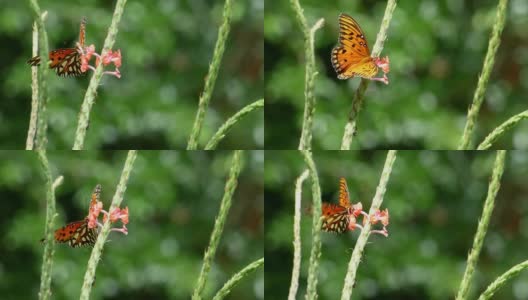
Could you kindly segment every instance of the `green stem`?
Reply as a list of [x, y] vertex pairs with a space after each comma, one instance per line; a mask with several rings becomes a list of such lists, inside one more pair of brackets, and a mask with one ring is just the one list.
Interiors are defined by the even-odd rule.
[[45, 238], [45, 242], [41, 275], [41, 279], [39, 295], [39, 300], [50, 299], [51, 295], [51, 291], [50, 287], [51, 283], [52, 267], [54, 252], [54, 240], [53, 236], [54, 228], [54, 219], [56, 215], [56, 211], [54, 187], [50, 167], [45, 150], [37, 150], [39, 160], [42, 166], [43, 172], [46, 182], [46, 217]]
[[321, 213], [321, 194], [317, 171], [315, 164], [313, 160], [311, 150], [301, 150], [303, 156], [309, 170], [312, 182], [313, 219], [312, 222], [312, 245], [308, 277], [308, 284], [306, 298], [309, 300], [313, 300], [317, 299], [317, 280], [319, 262], [321, 251], [321, 247], [320, 232], [322, 224]]
[[[79, 115], [79, 118], [74, 141], [73, 150], [83, 150], [86, 133], [89, 123], [90, 113], [94, 103], [97, 91], [97, 87], [99, 86], [103, 73], [103, 64], [99, 64], [96, 68], [88, 86], [81, 108]], [[118, 30], [118, 26], [122, 17], [127, 0], [118, 0], [113, 14], [112, 21], [107, 34], [101, 54], [103, 57], [114, 46]]]
[[488, 287], [481, 295], [478, 299], [481, 300], [487, 300], [492, 298], [494, 294], [508, 282], [508, 280], [512, 279], [525, 269], [528, 268], [528, 261], [525, 261], [513, 267], [505, 273], [499, 277], [491, 284]]
[[251, 104], [246, 106], [239, 111], [233, 116], [226, 121], [218, 130], [209, 141], [205, 147], [205, 150], [214, 150], [218, 144], [226, 135], [232, 127], [246, 115], [255, 110], [264, 107], [264, 99], [260, 99]]
[[303, 119], [302, 131], [298, 150], [310, 150], [311, 148], [313, 116], [315, 111], [316, 99], [314, 89], [315, 78], [318, 73], [315, 66], [314, 41], [315, 32], [322, 27], [324, 23], [324, 19], [320, 18], [309, 31], [308, 35], [305, 39], [305, 55], [306, 59], [305, 80], [305, 105]]
[[503, 133], [512, 128], [520, 121], [528, 118], [528, 110], [514, 116], [510, 118], [505, 122], [493, 130], [484, 140], [478, 147], [477, 150], [485, 150], [490, 148], [494, 142], [500, 138], [503, 134]]
[[205, 253], [202, 267], [192, 297], [193, 300], [198, 300], [202, 299], [202, 295], [207, 279], [208, 274], [210, 270], [212, 261], [215, 255], [223, 230], [226, 219], [232, 203], [232, 198], [238, 183], [238, 178], [242, 165], [242, 157], [243, 151], [237, 149], [234, 153], [228, 180], [227, 181], [218, 216], [215, 222], [208, 249]]
[[233, 276], [217, 293], [212, 300], [219, 300], [224, 299], [235, 285], [248, 275], [255, 271], [258, 268], [264, 264], [264, 258], [260, 258], [247, 266]]
[[479, 256], [487, 230], [494, 207], [496, 196], [500, 188], [500, 181], [503, 173], [506, 153], [503, 149], [497, 152], [497, 153], [493, 169], [491, 182], [489, 184], [487, 197], [484, 205], [482, 215], [474, 239], [472, 248], [468, 256], [466, 269], [456, 298], [458, 300], [463, 300], [467, 299], [468, 293], [471, 283], [472, 278]]
[[202, 129], [206, 111], [209, 105], [210, 99], [212, 95], [225, 48], [230, 29], [230, 25], [232, 14], [231, 5], [232, 7], [232, 0], [226, 0], [223, 13], [223, 22], [219, 29], [218, 36], [215, 47], [211, 64], [210, 64], [208, 73], [206, 77], [204, 90], [199, 100], [198, 109], [188, 143], [187, 150], [196, 150], [198, 146], [198, 139]]
[[309, 175], [309, 171], [305, 170], [298, 178], [296, 182], [295, 189], [295, 198], [294, 221], [293, 227], [294, 239], [293, 243], [294, 249], [294, 254], [292, 272], [292, 276], [288, 299], [291, 300], [295, 300], [298, 288], [298, 284], [300, 272], [301, 256], [301, 237], [300, 232], [301, 210], [302, 190], [302, 186], [303, 182], [307, 179]]
[[35, 15], [35, 20], [37, 24], [39, 32], [39, 55], [41, 59], [39, 69], [39, 80], [40, 85], [38, 94], [39, 98], [38, 103], [38, 112], [36, 140], [36, 148], [43, 150], [46, 148], [47, 142], [47, 124], [48, 120], [47, 115], [47, 104], [49, 101], [47, 81], [49, 77], [48, 58], [49, 49], [48, 38], [44, 23], [46, 13], [42, 14], [37, 0], [30, 0], [30, 5]]
[[[36, 68], [31, 68], [32, 74], [32, 99], [31, 108], [30, 119], [27, 138], [26, 143], [26, 150], [33, 150], [36, 135], [37, 127], [38, 115], [39, 101], [39, 97], [38, 72], [38, 68], [34, 67]], [[32, 45], [33, 43], [32, 53], [33, 57], [38, 55], [38, 29], [37, 22], [34, 22], [33, 27], [33, 34]]]
[[[346, 300], [351, 298], [356, 276], [357, 269], [361, 260], [362, 255], [370, 234], [371, 225], [368, 221], [364, 226], [354, 248], [348, 267], [347, 273], [344, 282], [342, 293], [341, 300]], [[369, 211], [369, 215], [374, 214], [380, 207], [383, 201], [384, 196], [393, 165], [395, 161], [397, 152], [396, 150], [390, 150], [387, 155], [383, 169], [378, 186]]]
[[[80, 297], [81, 300], [87, 300], [89, 299], [94, 280], [96, 269], [101, 257], [103, 248], [111, 228], [111, 222], [106, 221], [103, 225], [97, 239], [88, 262], [88, 266], [85, 274]], [[134, 162], [137, 156], [137, 150], [129, 150], [120, 178], [116, 191], [113, 197], [109, 211], [112, 211], [114, 208], [119, 207], [123, 199], [124, 194], [126, 190], [128, 181], [134, 165]]]
[[505, 23], [508, 0], [499, 0], [495, 22], [489, 43], [487, 53], [485, 58], [481, 75], [478, 81], [477, 87], [474, 94], [473, 101], [468, 112], [467, 119], [462, 137], [461, 138], [458, 150], [463, 150], [470, 149], [471, 145], [471, 138], [481, 105], [483, 101], [488, 82], [492, 71], [496, 54], [501, 41], [501, 34]]
[[[366, 79], [361, 79], [360, 85], [356, 91], [352, 103], [352, 107], [348, 117], [348, 120], [345, 127], [341, 145], [341, 150], [349, 150], [354, 136], [355, 136], [357, 128], [356, 122], [363, 105], [363, 97], [370, 81]], [[389, 0], [386, 7], [384, 15], [371, 56], [374, 57], [379, 57], [383, 49], [384, 41], [386, 40], [388, 28], [394, 11], [396, 6], [396, 0]]]

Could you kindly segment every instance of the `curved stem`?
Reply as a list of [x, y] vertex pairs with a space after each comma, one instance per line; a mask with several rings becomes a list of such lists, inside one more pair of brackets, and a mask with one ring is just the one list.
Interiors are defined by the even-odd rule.
[[[87, 300], [89, 299], [94, 280], [96, 269], [101, 257], [103, 248], [107, 238], [111, 230], [111, 222], [106, 221], [103, 225], [97, 239], [88, 262], [88, 266], [85, 274], [80, 297], [81, 300]], [[109, 211], [116, 207], [119, 207], [121, 203], [128, 184], [128, 180], [133, 169], [134, 163], [137, 156], [137, 150], [129, 150], [120, 178], [116, 191], [113, 197]]]
[[206, 79], [204, 90], [199, 100], [198, 109], [188, 143], [187, 150], [195, 150], [198, 146], [198, 139], [200, 135], [204, 120], [206, 111], [209, 105], [210, 99], [212, 94], [225, 48], [230, 29], [231, 15], [232, 15], [231, 10], [232, 0], [226, 0], [223, 13], [223, 22], [219, 29], [218, 36], [215, 47], [211, 64], [210, 64], [208, 73]]
[[198, 300], [202, 299], [202, 295], [211, 266], [212, 261], [214, 258], [223, 230], [226, 219], [232, 203], [232, 198], [238, 183], [238, 179], [242, 166], [242, 156], [243, 152], [237, 149], [234, 153], [228, 179], [225, 186], [225, 190], [220, 207], [219, 213], [215, 223], [208, 248], [205, 253], [203, 263], [192, 297], [193, 300]]
[[466, 269], [458, 291], [456, 299], [459, 300], [463, 300], [467, 299], [467, 295], [470, 287], [472, 278], [479, 256], [491, 217], [494, 207], [496, 196], [499, 190], [501, 177], [503, 173], [506, 153], [503, 149], [497, 152], [497, 153], [493, 169], [492, 176], [488, 189], [488, 192], [486, 200], [484, 204], [482, 215], [478, 225], [477, 231], [475, 235], [472, 248], [468, 256]]
[[[38, 80], [38, 68], [34, 67], [36, 68], [32, 68], [32, 98], [30, 118], [28, 133], [26, 141], [26, 150], [33, 150], [36, 134], [37, 129], [38, 111], [39, 103]], [[33, 43], [32, 53], [33, 57], [38, 55], [38, 27], [36, 22], [34, 22], [33, 27], [33, 34], [32, 45]]]
[[295, 185], [295, 203], [294, 222], [293, 227], [294, 239], [293, 243], [294, 249], [294, 254], [292, 272], [292, 277], [290, 286], [288, 300], [295, 300], [298, 288], [298, 284], [300, 272], [301, 256], [301, 237], [300, 232], [301, 210], [302, 190], [302, 186], [303, 182], [307, 179], [309, 175], [309, 171], [305, 170], [298, 178]]
[[227, 296], [232, 288], [239, 282], [248, 275], [264, 264], [264, 258], [260, 258], [250, 264], [234, 275], [233, 276], [217, 293], [214, 297], [213, 300], [220, 300]]
[[477, 87], [474, 94], [473, 101], [468, 112], [467, 119], [462, 137], [461, 138], [458, 150], [463, 150], [470, 149], [471, 145], [471, 138], [481, 105], [483, 101], [490, 75], [492, 71], [496, 54], [501, 41], [501, 33], [504, 27], [506, 16], [506, 11], [508, 0], [500, 0], [497, 9], [496, 19], [490, 39], [486, 56], [484, 60], [482, 73], [478, 81]]
[[512, 279], [525, 269], [528, 268], [528, 261], [525, 261], [513, 267], [506, 272], [500, 276], [491, 284], [488, 287], [481, 295], [478, 299], [481, 300], [487, 300], [492, 298], [494, 294], [508, 282], [508, 280]]
[[[356, 135], [357, 127], [356, 122], [363, 105], [363, 97], [370, 81], [362, 78], [360, 84], [354, 95], [352, 102], [352, 107], [348, 117], [348, 120], [345, 126], [344, 133], [341, 144], [341, 150], [349, 150], [354, 136]], [[384, 41], [386, 40], [388, 28], [394, 11], [396, 6], [396, 0], [389, 0], [386, 7], [384, 15], [371, 56], [374, 57], [379, 57], [383, 49]]]
[[[97, 90], [103, 74], [103, 64], [99, 64], [96, 68], [88, 86], [81, 108], [79, 115], [79, 118], [74, 141], [73, 150], [83, 150], [86, 132], [88, 127], [91, 110], [95, 101]], [[108, 31], [101, 54], [102, 57], [114, 46], [115, 40], [118, 32], [118, 28], [127, 0], [118, 0], [114, 12], [111, 24]]]
[[[368, 221], [364, 226], [354, 248], [348, 267], [347, 273], [344, 282], [342, 293], [341, 300], [347, 300], [351, 298], [357, 270], [370, 233], [371, 224]], [[390, 150], [387, 155], [379, 183], [369, 211], [369, 215], [374, 214], [375, 211], [379, 209], [383, 201], [384, 196], [393, 165], [395, 161], [397, 152], [396, 150]]]
[[321, 214], [321, 194], [317, 171], [315, 164], [313, 160], [311, 151], [307, 150], [301, 150], [305, 161], [310, 172], [310, 176], [312, 181], [312, 200], [313, 208], [312, 231], [312, 245], [310, 257], [310, 262], [308, 274], [308, 284], [306, 298], [309, 299], [317, 299], [317, 280], [319, 260], [321, 253], [321, 245], [320, 232], [322, 223]]
[[519, 122], [527, 118], [528, 118], [528, 110], [514, 116], [510, 118], [505, 122], [493, 130], [484, 140], [478, 147], [477, 150], [484, 150], [489, 149], [492, 145], [497, 140], [501, 137], [503, 133], [512, 128]]
[[209, 141], [205, 147], [205, 150], [214, 150], [220, 141], [222, 140], [232, 127], [246, 115], [256, 109], [264, 107], [264, 99], [260, 99], [251, 104], [247, 105], [226, 121], [218, 130]]

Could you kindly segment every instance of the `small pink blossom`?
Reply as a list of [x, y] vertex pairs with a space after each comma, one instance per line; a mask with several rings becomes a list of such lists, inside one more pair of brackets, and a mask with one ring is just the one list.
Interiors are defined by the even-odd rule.
[[378, 67], [382, 69], [383, 73], [387, 74], [388, 73], [390, 72], [390, 68], [389, 63], [390, 63], [389, 58], [387, 55], [385, 58], [374, 58], [374, 62]]
[[121, 53], [119, 48], [117, 51], [112, 52], [112, 50], [109, 50], [103, 57], [103, 63], [105, 66], [108, 65], [113, 62], [114, 64], [117, 68], [121, 67]]
[[110, 213], [110, 221], [113, 223], [121, 219], [122, 223], [126, 225], [126, 223], [127, 225], [129, 220], [128, 207], [124, 208], [126, 209], [120, 209], [119, 207], [115, 207]]
[[102, 202], [98, 201], [94, 203], [91, 203], [89, 211], [88, 220], [88, 227], [90, 228], [94, 228], [97, 226], [97, 222], [98, 216], [100, 213], [103, 207]]

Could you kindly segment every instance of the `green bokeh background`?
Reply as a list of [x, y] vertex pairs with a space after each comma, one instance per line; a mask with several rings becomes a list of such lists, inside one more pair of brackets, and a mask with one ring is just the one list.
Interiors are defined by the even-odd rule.
[[[365, 94], [365, 104], [359, 117], [358, 134], [352, 145], [353, 149], [455, 149], [459, 141], [488, 46], [488, 42], [496, 13], [497, 1], [424, 0], [420, 1], [399, 1], [392, 18], [381, 56], [390, 56], [391, 68], [388, 87], [378, 82], [371, 82]], [[264, 28], [266, 62], [265, 66], [266, 122], [266, 149], [296, 149], [299, 143], [304, 105], [304, 39], [289, 1], [266, 0]], [[338, 17], [341, 12], [351, 15], [361, 26], [372, 50], [386, 6], [386, 1], [330, 1], [304, 0], [301, 4], [310, 27], [320, 18], [324, 18], [325, 24], [315, 35], [315, 57], [318, 74], [315, 83], [316, 107], [313, 130], [313, 149], [339, 149], [352, 99], [360, 80], [354, 79], [343, 81], [338, 79], [330, 61], [330, 54], [338, 39]], [[525, 0], [511, 0], [508, 5], [506, 22], [501, 42], [479, 117], [474, 137], [479, 142], [496, 127], [512, 116], [527, 109], [528, 74], [528, 4]], [[494, 148], [528, 149], [528, 122], [524, 121], [500, 139]]]
[[[119, 28], [114, 49], [121, 49], [123, 60], [121, 69], [122, 79], [104, 75], [93, 109], [84, 149], [182, 149], [186, 146], [193, 122], [222, 19], [224, 1], [159, 1], [128, 1]], [[202, 147], [222, 123], [243, 107], [263, 97], [263, 0], [234, 1], [231, 30], [199, 143]], [[3, 149], [24, 149], [28, 129], [31, 99], [31, 71], [26, 62], [32, 55], [32, 32], [33, 14], [28, 1], [0, 0], [0, 53], [3, 58], [0, 67], [0, 144]], [[115, 1], [60, 1], [42, 0], [38, 2], [43, 11], [48, 11], [47, 26], [50, 50], [74, 46], [78, 38], [79, 22], [84, 15], [87, 19], [86, 44], [95, 44], [97, 52], [101, 50], [114, 11]], [[51, 102], [49, 106], [49, 149], [72, 149], [78, 114], [92, 73], [80, 78], [61, 78], [52, 73], [49, 82]], [[218, 149], [263, 149], [264, 136], [263, 109], [240, 121], [219, 145]]]
[[[221, 202], [233, 155], [231, 151], [206, 152], [202, 151], [139, 151], [121, 207], [129, 206], [129, 234], [111, 233], [96, 271], [96, 280], [91, 299], [190, 299]], [[38, 241], [44, 236], [46, 208], [45, 183], [36, 153], [28, 152], [2, 151], [0, 155], [0, 190], [3, 197], [0, 222], [0, 291], [2, 299], [36, 299], [39, 289], [43, 247]], [[261, 150], [243, 153], [244, 162], [232, 203], [204, 293], [205, 299], [210, 299], [229, 278], [248, 264], [263, 256], [263, 169], [264, 155]], [[90, 195], [97, 182], [103, 184], [102, 201], [107, 209], [115, 191], [126, 156], [126, 151], [91, 151], [87, 152], [55, 151], [48, 154], [53, 176], [64, 175], [64, 182], [56, 191], [58, 216], [55, 223], [57, 228], [68, 222], [83, 219], [87, 214]], [[90, 248], [71, 248], [64, 244], [56, 244], [52, 280], [52, 299], [78, 299], [88, 260], [91, 252]], [[263, 299], [264, 273], [263, 266], [238, 284], [227, 299]]]
[[[374, 234], [370, 237], [357, 272], [357, 279], [352, 299], [454, 299], [464, 271], [467, 257], [487, 193], [495, 152], [399, 151], [394, 165], [382, 206], [390, 211], [389, 238]], [[496, 203], [474, 277], [473, 286], [468, 299], [476, 299], [493, 280], [513, 266], [528, 259], [526, 248], [528, 244], [528, 204], [526, 179], [528, 175], [528, 153], [524, 151], [512, 151], [507, 154], [505, 169]], [[265, 239], [266, 247], [265, 292], [268, 299], [286, 299], [290, 285], [293, 255], [293, 217], [295, 180], [304, 169], [304, 160], [298, 151], [267, 151], [265, 163]], [[314, 158], [319, 176], [323, 201], [337, 203], [339, 177], [346, 178], [353, 203], [361, 201], [365, 209], [369, 208], [376, 189], [386, 156], [386, 151], [315, 151]], [[340, 235], [322, 232], [322, 247], [317, 286], [320, 299], [339, 299], [349, 261], [360, 232], [350, 232]], [[299, 299], [305, 295], [311, 245], [311, 217], [304, 212], [301, 223], [302, 256]], [[519, 276], [509, 282], [492, 299], [528, 299], [528, 273], [522, 271]], [[302, 210], [306, 210], [311, 202], [311, 182], [307, 181], [303, 186]]]

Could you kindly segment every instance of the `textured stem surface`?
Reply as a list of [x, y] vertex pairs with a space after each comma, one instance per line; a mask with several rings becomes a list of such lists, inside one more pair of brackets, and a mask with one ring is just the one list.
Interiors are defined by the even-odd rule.
[[478, 300], [487, 300], [492, 298], [494, 294], [508, 282], [508, 280], [512, 279], [525, 269], [528, 268], [528, 261], [525, 261], [513, 267], [505, 273], [499, 277], [491, 284], [488, 287], [481, 295]]
[[[97, 91], [97, 87], [99, 86], [103, 73], [103, 64], [99, 64], [96, 69], [91, 79], [84, 98], [79, 115], [79, 118], [74, 141], [73, 150], [83, 150], [86, 133], [89, 123], [90, 113], [94, 103]], [[127, 0], [117, 0], [111, 24], [106, 37], [101, 55], [104, 56], [114, 46], [116, 37], [118, 32], [118, 28]]]
[[[363, 105], [363, 97], [370, 81], [362, 78], [360, 84], [354, 95], [352, 102], [352, 107], [348, 117], [348, 121], [345, 126], [344, 133], [341, 144], [341, 150], [349, 150], [354, 136], [355, 136], [357, 126], [356, 124], [358, 115]], [[387, 4], [386, 8], [379, 32], [378, 33], [376, 41], [371, 54], [372, 57], [379, 57], [383, 48], [384, 42], [387, 37], [387, 33], [392, 17], [393, 12], [396, 6], [396, 0], [389, 0]]]
[[314, 91], [315, 79], [317, 72], [315, 65], [314, 44], [314, 37], [317, 30], [322, 27], [324, 23], [324, 19], [319, 19], [312, 28], [308, 31], [308, 35], [305, 39], [305, 55], [306, 59], [305, 80], [305, 105], [304, 109], [302, 131], [299, 146], [299, 150], [311, 150], [312, 128], [314, 113], [315, 111], [316, 99]]
[[[87, 300], [89, 299], [94, 280], [96, 269], [101, 257], [103, 248], [111, 228], [111, 222], [106, 221], [103, 225], [97, 239], [88, 262], [88, 266], [85, 274], [80, 297], [81, 300]], [[123, 197], [127, 187], [128, 180], [133, 169], [134, 163], [137, 156], [137, 150], [130, 150], [127, 156], [116, 191], [113, 197], [109, 211], [111, 211], [115, 208], [120, 206], [121, 202], [123, 201]]]
[[461, 138], [458, 150], [470, 149], [471, 145], [471, 138], [481, 105], [484, 99], [484, 96], [493, 67], [496, 54], [501, 41], [501, 34], [504, 27], [508, 0], [500, 0], [497, 9], [496, 19], [490, 39], [486, 56], [484, 60], [482, 72], [480, 77], [474, 94], [473, 101], [469, 109], [466, 123], [463, 134]]
[[308, 284], [306, 298], [308, 300], [315, 300], [317, 297], [317, 281], [319, 262], [321, 251], [321, 247], [320, 232], [322, 224], [321, 213], [321, 194], [317, 171], [315, 164], [313, 160], [311, 150], [301, 150], [305, 161], [310, 172], [310, 176], [312, 181], [312, 201], [313, 209], [312, 232], [312, 244], [308, 277]]
[[264, 264], [264, 258], [260, 258], [247, 266], [233, 276], [218, 292], [213, 299], [214, 300], [220, 300], [227, 296], [233, 287], [244, 278], [248, 275], [255, 271], [258, 268]]
[[[342, 293], [341, 300], [347, 300], [351, 298], [355, 280], [357, 269], [361, 260], [362, 255], [370, 234], [371, 225], [368, 221], [364, 226], [354, 248], [348, 267], [347, 273], [344, 282]], [[390, 150], [387, 155], [379, 183], [369, 211], [369, 216], [376, 212], [375, 211], [379, 209], [383, 201], [384, 196], [393, 165], [395, 161], [397, 152], [394, 150]]]
[[237, 149], [234, 153], [228, 180], [227, 181], [218, 216], [216, 220], [210, 240], [209, 246], [205, 253], [203, 263], [192, 297], [193, 300], [202, 300], [202, 294], [206, 284], [212, 261], [214, 258], [223, 230], [226, 219], [232, 203], [232, 198], [238, 183], [238, 178], [242, 165], [242, 156], [243, 152]]
[[288, 299], [291, 300], [295, 300], [298, 288], [298, 284], [300, 272], [301, 256], [301, 239], [300, 230], [301, 212], [302, 190], [302, 186], [303, 182], [307, 179], [309, 175], [309, 171], [305, 170], [299, 177], [296, 182], [295, 189], [295, 198], [294, 221], [293, 227], [294, 239], [293, 243], [294, 249], [294, 254], [292, 272], [292, 276]]
[[255, 110], [264, 107], [264, 99], [261, 99], [243, 108], [225, 122], [212, 137], [205, 147], [205, 150], [214, 150], [218, 144], [226, 135], [232, 127], [246, 115]]
[[198, 140], [202, 129], [206, 111], [209, 105], [210, 99], [212, 95], [225, 48], [230, 29], [230, 26], [232, 14], [231, 10], [232, 0], [226, 0], [223, 13], [223, 22], [219, 30], [211, 64], [210, 64], [208, 73], [206, 76], [205, 86], [199, 101], [198, 108], [193, 127], [188, 142], [187, 150], [195, 150], [198, 146]]
[[46, 216], [45, 239], [41, 277], [39, 296], [39, 300], [50, 299], [52, 293], [50, 287], [51, 283], [52, 265], [54, 253], [54, 240], [53, 236], [54, 228], [54, 221], [56, 213], [54, 186], [48, 160], [44, 150], [38, 150], [37, 154], [42, 167], [43, 172], [46, 183]]
[[[28, 133], [26, 141], [26, 150], [33, 150], [36, 134], [37, 129], [38, 107], [39, 107], [38, 68], [33, 66], [31, 69], [32, 77], [32, 97], [30, 119]], [[33, 45], [32, 50], [32, 55], [37, 57], [38, 53], [38, 27], [36, 22], [34, 22], [33, 27], [33, 37], [32, 41]]]
[[518, 123], [523, 120], [528, 118], [528, 110], [514, 116], [510, 118], [505, 122], [493, 130], [484, 140], [478, 147], [477, 150], [484, 150], [489, 149], [492, 145], [497, 140], [507, 131], [514, 127]]
[[506, 153], [503, 149], [497, 152], [497, 153], [493, 169], [492, 178], [488, 188], [488, 194], [484, 205], [482, 215], [474, 239], [472, 248], [468, 256], [466, 269], [458, 291], [456, 299], [461, 300], [467, 299], [469, 289], [470, 289], [472, 279], [474, 272], [484, 240], [492, 213], [494, 208], [494, 203], [498, 192], [500, 188], [500, 181], [503, 173]]
[[39, 32], [39, 48], [40, 64], [38, 74], [39, 80], [38, 97], [39, 95], [38, 106], [37, 133], [36, 134], [36, 148], [42, 150], [46, 148], [47, 142], [47, 104], [49, 101], [47, 81], [49, 77], [48, 58], [49, 49], [47, 32], [45, 28], [44, 22], [46, 14], [41, 12], [39, 5], [36, 0], [30, 0], [30, 5], [35, 15], [35, 20], [37, 24]]

